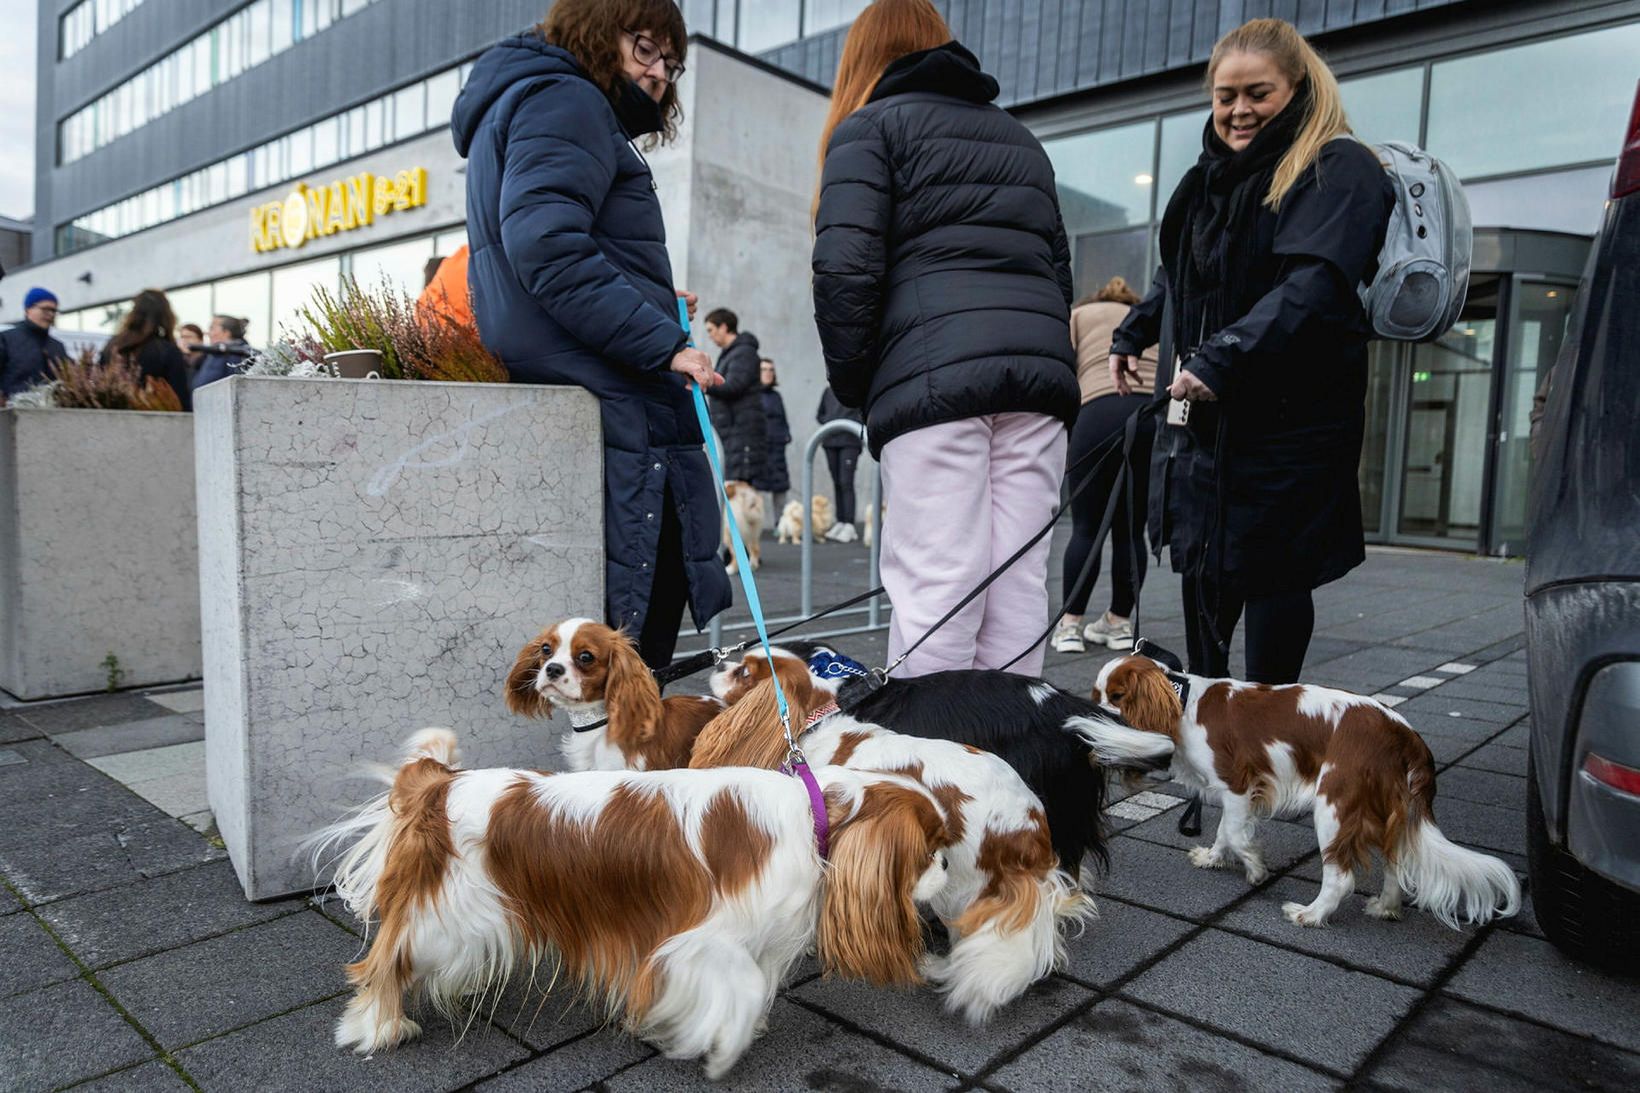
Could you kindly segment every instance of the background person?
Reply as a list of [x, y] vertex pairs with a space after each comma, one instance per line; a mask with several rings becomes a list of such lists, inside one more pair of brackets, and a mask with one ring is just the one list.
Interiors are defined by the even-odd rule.
[[[1063, 559], [1063, 590], [1068, 598], [1051, 642], [1058, 652], [1084, 652], [1084, 641], [1113, 649], [1131, 649], [1133, 634], [1130, 617], [1136, 604], [1135, 567], [1141, 584], [1147, 567], [1144, 546], [1139, 537], [1148, 503], [1148, 479], [1155, 419], [1148, 415], [1140, 419], [1130, 459], [1132, 498], [1118, 498], [1109, 534], [1112, 554], [1111, 593], [1108, 609], [1084, 628], [1083, 618], [1102, 560], [1093, 556], [1086, 581], [1078, 588], [1076, 581], [1089, 557], [1112, 492], [1121, 488], [1121, 455], [1099, 457], [1097, 479], [1071, 500], [1072, 528]], [[1155, 377], [1155, 355], [1140, 357], [1139, 377], [1130, 394], [1118, 394], [1109, 366], [1113, 332], [1139, 298], [1122, 277], [1114, 277], [1097, 292], [1080, 301], [1071, 313], [1071, 333], [1083, 402], [1070, 436], [1067, 464], [1072, 467], [1100, 446], [1121, 444], [1127, 419], [1151, 401]]]
[[[865, 407], [869, 446], [882, 465], [885, 504], [894, 518], [883, 522], [882, 577], [894, 606], [888, 653], [892, 662], [1045, 523], [1057, 507], [1065, 463], [1066, 431], [1078, 409], [1074, 357], [1067, 332], [1072, 278], [1051, 163], [1033, 134], [994, 103], [999, 85], [952, 36], [930, 0], [876, 0], [855, 20], [844, 45], [823, 137], [823, 169], [812, 263], [816, 316], [832, 389], [844, 404]], [[1048, 619], [1046, 572], [1050, 544], [1046, 538], [917, 651], [900, 670], [906, 676], [951, 669], [1000, 667], [1026, 650]], [[1039, 643], [1014, 669], [1037, 674], [1045, 647]]]
[[176, 320], [166, 295], [158, 289], [146, 289], [137, 294], [122, 321], [120, 329], [102, 351], [98, 360], [104, 364], [116, 359], [137, 365], [144, 378], [160, 378], [172, 387], [185, 411], [191, 410], [191, 391], [188, 381], [187, 361], [175, 341]]
[[204, 353], [196, 347], [201, 346], [204, 341], [204, 331], [194, 323], [186, 323], [178, 326], [176, 332], [176, 341], [179, 349], [183, 352], [187, 366], [189, 387], [195, 386], [193, 381], [198, 369], [204, 360]]
[[200, 354], [202, 359], [193, 377], [193, 387], [196, 389], [238, 373], [248, 362], [250, 346], [246, 340], [248, 319], [225, 315], [214, 315], [212, 319], [206, 343]]
[[54, 361], [67, 358], [68, 354], [61, 342], [49, 335], [50, 328], [54, 325], [59, 309], [58, 299], [52, 292], [40, 287], [33, 287], [25, 294], [23, 320], [0, 334], [0, 394], [6, 399], [48, 378], [48, 368]]
[[786, 451], [792, 437], [782, 397], [777, 389], [778, 381], [774, 361], [764, 357], [760, 362], [761, 401], [766, 425], [766, 456], [762, 477], [753, 481], [754, 487], [770, 495], [769, 513], [771, 526], [784, 507], [790, 487], [790, 481]]
[[711, 420], [722, 444], [724, 481], [742, 481], [753, 484], [763, 476], [768, 447], [767, 428], [763, 407], [758, 340], [751, 333], [738, 331], [738, 316], [728, 308], [716, 308], [706, 316], [705, 326], [708, 337], [721, 351], [715, 368], [723, 382], [707, 391]]
[[687, 604], [698, 629], [730, 604], [729, 578], [717, 557], [720, 508], [686, 379], [709, 388], [719, 382], [709, 357], [688, 346], [679, 319], [659, 200], [638, 141], [671, 140], [681, 117], [676, 87], [688, 45], [683, 17], [671, 0], [557, 0], [539, 27], [498, 43], [478, 59], [452, 113], [457, 150], [468, 159], [469, 283], [477, 326], [484, 344], [505, 363], [513, 382], [579, 385], [599, 397], [603, 427], [607, 621], [634, 636], [648, 665], [669, 663]]
[[[851, 432], [836, 432], [827, 435], [822, 441], [833, 489], [835, 524], [825, 533], [828, 540], [846, 543], [855, 541], [859, 536], [854, 523], [856, 517], [856, 469], [863, 445], [858, 436]], [[835, 420], [864, 421], [860, 409], [844, 406], [829, 386], [823, 391], [816, 415], [817, 422], [824, 424]]]
[[1333, 139], [1350, 132], [1336, 81], [1324, 62], [1290, 24], [1259, 18], [1225, 35], [1215, 46], [1207, 69], [1213, 109], [1203, 132], [1203, 152], [1168, 202], [1160, 237], [1161, 268], [1151, 291], [1116, 331], [1110, 365], [1119, 392], [1131, 391], [1138, 352], [1160, 339], [1164, 300], [1174, 316], [1172, 342], [1182, 363], [1169, 394], [1192, 403], [1187, 426], [1161, 426], [1153, 473], [1166, 488], [1152, 488], [1151, 543], [1168, 546], [1174, 571], [1181, 573], [1191, 672], [1209, 676], [1228, 675], [1227, 645], [1245, 605], [1247, 679], [1286, 684], [1299, 678], [1313, 628], [1312, 589], [1338, 578], [1365, 559], [1357, 470], [1362, 448], [1369, 328], [1355, 287], [1372, 276], [1395, 198], [1374, 153], [1354, 140]]

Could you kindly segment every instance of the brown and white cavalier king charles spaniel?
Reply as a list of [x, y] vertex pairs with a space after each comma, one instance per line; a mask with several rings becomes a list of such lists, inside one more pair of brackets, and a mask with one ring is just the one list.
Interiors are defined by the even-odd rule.
[[1479, 923], [1516, 913], [1520, 899], [1519, 880], [1503, 860], [1453, 844], [1438, 830], [1433, 816], [1436, 776], [1431, 750], [1403, 718], [1371, 698], [1312, 685], [1270, 686], [1172, 673], [1186, 693], [1183, 701], [1162, 665], [1139, 655], [1107, 662], [1097, 679], [1092, 698], [1119, 712], [1134, 729], [1100, 728], [1107, 734], [1139, 732], [1166, 736], [1174, 742], [1172, 777], [1219, 801], [1223, 811], [1214, 845], [1190, 850], [1191, 863], [1207, 869], [1238, 860], [1252, 884], [1269, 875], [1253, 836], [1259, 817], [1311, 813], [1323, 858], [1323, 887], [1310, 905], [1288, 902], [1282, 911], [1294, 924], [1322, 927], [1353, 888], [1356, 871], [1369, 867], [1374, 851], [1384, 860], [1383, 890], [1365, 903], [1369, 916], [1399, 919], [1403, 895], [1453, 929], [1463, 920]]
[[517, 965], [547, 962], [672, 1058], [704, 1057], [707, 1077], [721, 1078], [760, 1033], [785, 972], [811, 946], [829, 971], [879, 984], [916, 984], [923, 943], [918, 904], [929, 902], [946, 884], [944, 849], [950, 842], [940, 802], [912, 778], [831, 768], [816, 769], [830, 826], [830, 860], [820, 859], [810, 797], [802, 781], [779, 772], [744, 769], [560, 774], [510, 769], [458, 770], [454, 732], [429, 728], [413, 737], [388, 791], [316, 838], [321, 848], [358, 838], [339, 861], [334, 885], [351, 911], [374, 928], [370, 952], [346, 969], [355, 991], [336, 1027], [336, 1043], [366, 1054], [391, 1047], [421, 1032], [403, 1008], [407, 991], [425, 997], [445, 1015], [499, 994]]
[[[567, 711], [572, 730], [562, 743], [566, 760], [571, 770], [655, 770], [687, 767], [692, 745], [701, 728], [725, 708], [721, 702], [709, 696], [676, 696], [663, 699], [653, 675], [626, 634], [587, 618], [574, 618], [548, 626], [522, 647], [505, 683], [505, 701], [512, 712], [529, 717], [551, 717], [554, 707]], [[607, 717], [607, 725], [586, 729]]]

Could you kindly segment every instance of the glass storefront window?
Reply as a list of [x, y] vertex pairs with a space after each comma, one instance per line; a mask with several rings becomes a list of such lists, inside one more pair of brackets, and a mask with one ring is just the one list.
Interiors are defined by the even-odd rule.
[[1564, 339], [1576, 292], [1576, 285], [1536, 281], [1517, 282], [1508, 343], [1508, 361], [1505, 375], [1497, 473], [1493, 548], [1496, 553], [1521, 554], [1525, 549], [1527, 499], [1532, 470], [1530, 447], [1530, 412], [1544, 370], [1555, 362]]
[[460, 82], [457, 70], [452, 69], [429, 78], [426, 82], [427, 91], [426, 120], [429, 128], [445, 126], [449, 124], [455, 102], [460, 90]]
[[800, 35], [799, 19], [800, 11], [800, 0], [759, 0], [744, 6], [740, 19], [738, 48], [746, 52], [755, 53], [796, 40]]
[[1102, 287], [1113, 276], [1122, 276], [1137, 293], [1143, 294], [1148, 285], [1146, 260], [1150, 245], [1151, 231], [1148, 226], [1120, 231], [1076, 236], [1073, 246], [1074, 294], [1077, 300]]
[[1155, 124], [1147, 122], [1046, 141], [1043, 145], [1053, 163], [1063, 219], [1071, 239], [1085, 233], [1149, 223], [1153, 185]]
[[321, 285], [334, 292], [340, 284], [340, 259], [337, 256], [271, 270], [271, 325], [258, 344], [279, 338], [296, 322], [299, 311], [309, 303], [314, 289]]
[[1634, 97], [1636, 58], [1640, 56], [1640, 22], [1451, 60], [1432, 66], [1427, 147], [1465, 179], [1614, 158]]
[[464, 226], [455, 230], [442, 233], [435, 237], [434, 244], [434, 255], [440, 257], [446, 257], [452, 254], [461, 247], [468, 245], [468, 234]]
[[1356, 136], [1371, 143], [1395, 140], [1418, 144], [1420, 137], [1424, 74], [1422, 65], [1396, 71], [1341, 81], [1339, 85], [1347, 115]]
[[1195, 165], [1202, 152], [1202, 133], [1209, 111], [1205, 108], [1164, 117], [1161, 121], [1159, 165], [1157, 172], [1155, 218], [1160, 220], [1173, 193], [1189, 168]]
[[434, 240], [430, 235], [419, 238], [357, 252], [352, 255], [351, 275], [361, 288], [370, 291], [378, 289], [385, 283], [415, 298], [424, 288], [426, 263], [434, 254]]
[[723, 42], [733, 44], [736, 39], [737, 9], [737, 0], [717, 0], [714, 37]]
[[253, 346], [267, 343], [270, 331], [269, 275], [266, 271], [216, 282], [213, 286], [211, 314], [225, 314], [241, 317], [248, 321], [246, 338]]
[[394, 126], [394, 140], [404, 140], [419, 134], [426, 129], [425, 94], [425, 85], [418, 82], [393, 94]]
[[869, 0], [809, 0], [805, 7], [803, 32], [805, 36], [815, 34], [850, 22], [866, 7]]
[[184, 288], [167, 290], [168, 299], [179, 324], [196, 324], [204, 332], [208, 332], [212, 313], [211, 296], [211, 286], [207, 284]]

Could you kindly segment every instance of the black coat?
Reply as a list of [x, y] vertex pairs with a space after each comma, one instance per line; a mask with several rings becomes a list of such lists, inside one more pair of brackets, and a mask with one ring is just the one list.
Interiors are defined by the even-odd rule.
[[768, 445], [761, 390], [759, 343], [752, 333], [742, 331], [719, 356], [716, 369], [725, 381], [706, 392], [713, 426], [722, 442], [725, 480], [754, 482], [763, 476]]
[[[1338, 578], [1365, 559], [1357, 477], [1364, 427], [1368, 324], [1355, 287], [1373, 273], [1395, 197], [1384, 171], [1364, 145], [1342, 140], [1329, 143], [1274, 213], [1260, 204], [1253, 221], [1246, 276], [1225, 279], [1223, 287], [1183, 300], [1175, 290], [1189, 237], [1185, 213], [1170, 206], [1162, 228], [1162, 266], [1148, 295], [1117, 329], [1112, 352], [1134, 354], [1158, 342], [1170, 293], [1177, 351], [1186, 356], [1184, 366], [1216, 392], [1218, 403], [1193, 403], [1189, 427], [1159, 426], [1153, 454], [1149, 537], [1158, 550], [1168, 544], [1173, 570], [1221, 579], [1244, 596], [1308, 590]], [[1172, 361], [1159, 364], [1158, 392], [1170, 382]]]
[[888, 66], [869, 103], [839, 123], [827, 146], [812, 263], [816, 317], [831, 386], [843, 404], [864, 407], [872, 454], [905, 431], [1000, 412], [1033, 412], [1073, 423], [1080, 401], [1068, 324], [1072, 287], [1068, 252], [1050, 161], [1033, 134], [993, 102], [999, 87], [966, 49], [954, 42], [904, 57]]
[[[719, 506], [698, 420], [683, 377], [669, 371], [670, 360], [686, 343], [679, 321], [660, 205], [648, 165], [630, 139], [659, 128], [658, 110], [634, 84], [625, 85], [620, 114], [569, 53], [527, 32], [505, 40], [480, 56], [454, 108], [452, 124], [458, 152], [468, 159], [466, 188], [473, 312], [483, 341], [506, 365], [514, 382], [579, 385], [600, 399], [604, 450], [607, 619], [637, 635], [649, 608], [663, 509], [668, 497], [681, 519], [690, 604], [697, 627], [730, 605], [729, 580], [719, 559]], [[544, 450], [535, 456], [549, 464], [554, 453]]]
[[[816, 414], [816, 421], [822, 425], [837, 420], [864, 422], [860, 408], [844, 406], [829, 386], [823, 392]], [[822, 441], [822, 446], [826, 449], [858, 452], [864, 447], [856, 434], [839, 431], [827, 435]]]
[[[173, 340], [152, 336], [133, 351], [126, 351], [125, 358], [137, 364], [144, 378], [159, 378], [171, 386], [185, 411], [191, 411], [191, 395], [186, 356]], [[103, 349], [99, 359], [106, 364], [113, 354], [112, 343]]]
[[[191, 387], [195, 390], [239, 373], [249, 362], [249, 355], [242, 353], [227, 353], [217, 351], [217, 345], [208, 345], [196, 355], [201, 359], [191, 381]], [[249, 344], [241, 338], [229, 342], [218, 343], [221, 348], [231, 350], [249, 350]]]
[[765, 386], [760, 394], [766, 425], [767, 451], [763, 476], [752, 481], [757, 489], [773, 493], [785, 492], [791, 488], [785, 447], [791, 442], [792, 437], [782, 398], [775, 388]]
[[12, 327], [0, 333], [0, 392], [8, 398], [46, 379], [49, 365], [58, 360], [67, 358], [68, 354], [61, 342], [51, 337], [48, 329], [42, 328], [25, 318]]

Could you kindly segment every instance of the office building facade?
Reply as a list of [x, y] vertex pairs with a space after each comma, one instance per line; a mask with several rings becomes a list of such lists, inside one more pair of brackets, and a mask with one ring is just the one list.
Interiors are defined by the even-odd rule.
[[[1295, 21], [1334, 65], [1356, 130], [1367, 140], [1410, 140], [1440, 155], [1464, 178], [1478, 229], [1476, 273], [1464, 319], [1440, 344], [1375, 348], [1362, 481], [1369, 532], [1380, 541], [1518, 553], [1529, 470], [1525, 425], [1531, 394], [1558, 347], [1640, 72], [1640, 0], [936, 0], [955, 32], [1001, 81], [1004, 102], [1039, 133], [1055, 162], [1081, 289], [1119, 273], [1142, 286], [1154, 271], [1157, 226], [1168, 195], [1199, 149], [1206, 102], [1202, 66], [1217, 36], [1247, 18], [1271, 14]], [[317, 286], [347, 275], [419, 287], [423, 264], [462, 242], [462, 167], [444, 127], [471, 60], [491, 42], [540, 18], [543, 0], [41, 0], [34, 271], [63, 297], [65, 326], [107, 331], [136, 289], [166, 287], [185, 322], [223, 311], [251, 318], [253, 340], [268, 340]], [[711, 97], [711, 124], [756, 143], [777, 129], [812, 186], [813, 100], [829, 83], [858, 0], [684, 0], [690, 27], [756, 58], [716, 51], [755, 72], [785, 71], [799, 124], [771, 123], [767, 110], [737, 110], [733, 92]], [[678, 196], [663, 192], [675, 249], [698, 247], [687, 221], [721, 213], [692, 166]], [[789, 346], [786, 374], [814, 370], [805, 309], [786, 307], [756, 324], [760, 336]], [[754, 238], [723, 254], [758, 264], [756, 285], [807, 280], [802, 247], [757, 247]], [[286, 208], [307, 218], [301, 238], [282, 239]], [[0, 316], [17, 310], [6, 289], [0, 285]]]

